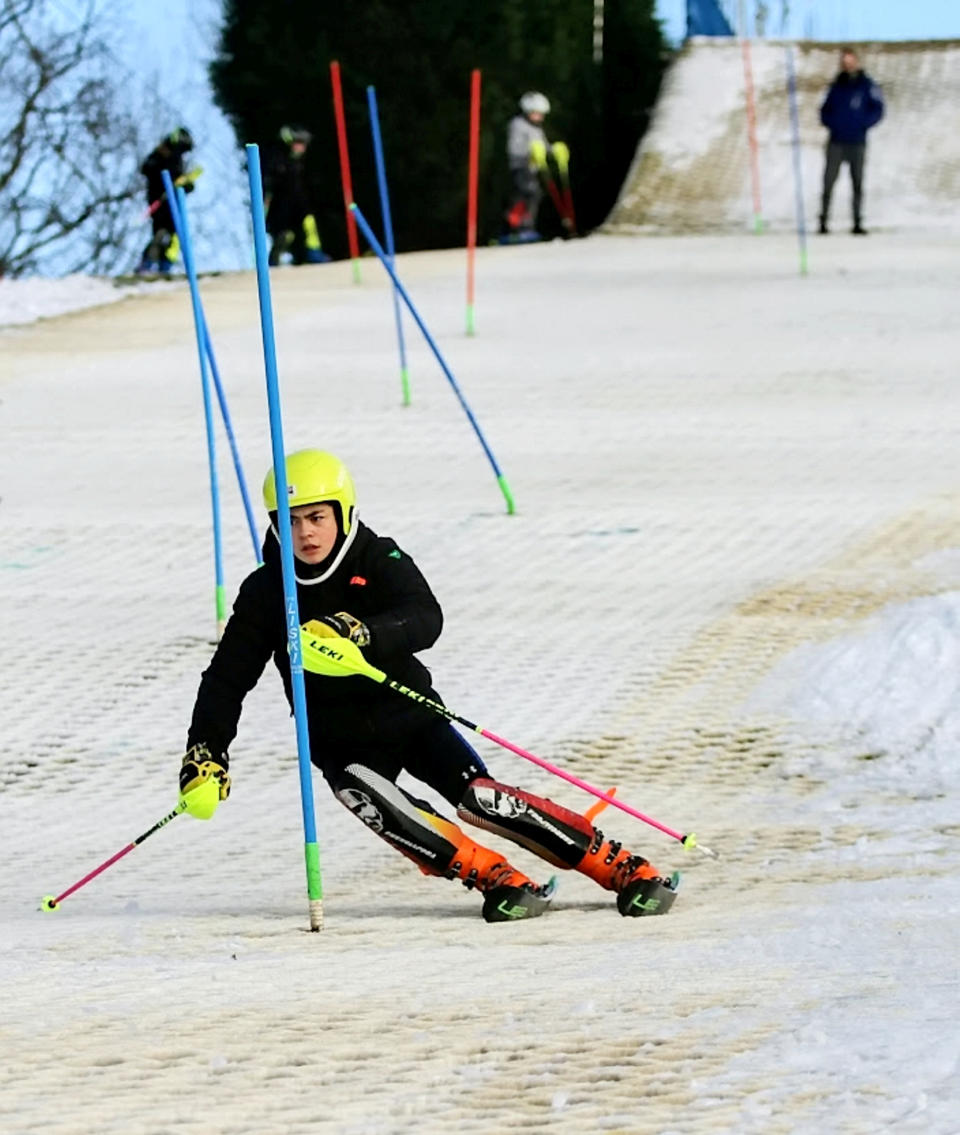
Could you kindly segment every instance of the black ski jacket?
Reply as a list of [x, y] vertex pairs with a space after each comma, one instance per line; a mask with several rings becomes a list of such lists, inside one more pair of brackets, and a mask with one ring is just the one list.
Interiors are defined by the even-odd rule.
[[[147, 180], [147, 189], [146, 194], [148, 204], [152, 204], [159, 199], [165, 196], [165, 188], [162, 177], [162, 171], [167, 170], [174, 183], [184, 172], [183, 155], [178, 152], [168, 151], [164, 154], [159, 147], [151, 152], [141, 165], [140, 172]], [[184, 187], [188, 193], [194, 186]]]
[[264, 193], [270, 199], [266, 220], [266, 230], [273, 236], [289, 230], [299, 230], [305, 216], [311, 213], [310, 197], [304, 163], [304, 156], [296, 156], [287, 148], [276, 148], [268, 157], [264, 172]]
[[[413, 655], [436, 642], [442, 627], [442, 612], [422, 573], [390, 537], [379, 537], [359, 520], [356, 538], [333, 575], [323, 582], [297, 585], [300, 622], [346, 610], [368, 625], [371, 640], [363, 657], [401, 683], [438, 701], [427, 669]], [[243, 700], [259, 679], [271, 654], [281, 676], [288, 701], [293, 706], [280, 554], [278, 540], [270, 532], [264, 544], [264, 564], [243, 581], [222, 638], [201, 680], [186, 744], [206, 743], [214, 752], [225, 752], [236, 735]], [[322, 767], [324, 750], [333, 745], [369, 746], [423, 729], [425, 710], [417, 703], [364, 676], [332, 678], [304, 672], [312, 758]]]

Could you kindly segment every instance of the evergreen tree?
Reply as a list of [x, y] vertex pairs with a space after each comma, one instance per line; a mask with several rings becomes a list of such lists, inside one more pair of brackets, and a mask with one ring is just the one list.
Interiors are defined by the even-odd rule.
[[[457, 246], [465, 242], [470, 71], [479, 66], [483, 74], [479, 239], [483, 241], [499, 232], [506, 192], [505, 128], [524, 89], [542, 89], [554, 108], [546, 123], [549, 138], [566, 140], [571, 150], [571, 175], [580, 226], [585, 230], [600, 224], [613, 205], [659, 87], [666, 51], [659, 23], [653, 17], [654, 0], [605, 0], [605, 49], [602, 65], [592, 61], [593, 0], [477, 0], [473, 3], [439, 3], [435, 0], [354, 0], [349, 4], [304, 0], [225, 0], [219, 52], [210, 69], [215, 97], [234, 125], [239, 141], [271, 145], [283, 123], [300, 122], [314, 134], [307, 167], [325, 247], [336, 257], [347, 253], [329, 69], [330, 60], [340, 60], [355, 199], [377, 231], [381, 225], [365, 87], [376, 87], [398, 250]], [[541, 229], [559, 228], [546, 200], [541, 211]]]

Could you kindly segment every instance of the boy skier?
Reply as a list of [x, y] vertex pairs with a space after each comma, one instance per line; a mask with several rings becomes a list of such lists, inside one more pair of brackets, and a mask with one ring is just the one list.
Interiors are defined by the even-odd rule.
[[[359, 677], [336, 678], [304, 674], [311, 756], [339, 800], [385, 841], [414, 861], [424, 874], [455, 878], [484, 894], [483, 917], [490, 922], [538, 915], [547, 907], [553, 885], [539, 886], [498, 853], [478, 844], [426, 802], [395, 784], [401, 770], [431, 787], [454, 807], [459, 819], [517, 842], [558, 868], [573, 868], [615, 893], [621, 915], [667, 912], [676, 893], [649, 862], [608, 839], [583, 815], [491, 778], [481, 758], [448, 721], [384, 686]], [[441, 608], [414, 562], [388, 537], [379, 537], [358, 519], [353, 481], [341, 461], [325, 451], [305, 450], [287, 455], [286, 466], [300, 619], [315, 636], [347, 638], [363, 650], [366, 659], [412, 690], [439, 702], [428, 671], [414, 655], [437, 641], [442, 625]], [[223, 800], [230, 794], [228, 747], [235, 736], [243, 702], [272, 655], [290, 703], [292, 699], [273, 469], [264, 481], [264, 501], [272, 522], [263, 547], [263, 563], [241, 585], [231, 617], [198, 689], [179, 779], [181, 795], [215, 778]]]

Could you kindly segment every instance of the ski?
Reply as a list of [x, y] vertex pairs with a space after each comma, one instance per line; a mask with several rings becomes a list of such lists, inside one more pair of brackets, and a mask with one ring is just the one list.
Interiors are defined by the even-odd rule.
[[488, 922], [514, 921], [536, 917], [545, 912], [557, 889], [557, 881], [555, 875], [545, 885], [535, 888], [528, 886], [505, 886], [495, 887], [486, 893], [482, 910], [483, 918]]

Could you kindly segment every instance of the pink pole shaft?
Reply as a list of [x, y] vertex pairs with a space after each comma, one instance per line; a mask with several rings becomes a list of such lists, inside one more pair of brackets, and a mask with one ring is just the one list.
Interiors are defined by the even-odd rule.
[[685, 839], [684, 835], [662, 824], [619, 800], [619, 799], [595, 787], [539, 757], [521, 748], [483, 728], [475, 727], [478, 733], [504, 748], [528, 760], [628, 814], [654, 827], [682, 843]]
[[137, 846], [136, 840], [115, 854], [53, 900], [57, 906], [61, 902], [131, 851]]
[[481, 71], [474, 69], [471, 75], [471, 87], [468, 172], [468, 214], [467, 237], [468, 263], [467, 282], [467, 303], [471, 306], [474, 302], [474, 256], [476, 244], [477, 224], [479, 145], [480, 99]]
[[758, 146], [756, 132], [756, 112], [749, 39], [741, 39], [745, 84], [749, 149], [752, 192], [755, 219], [758, 223], [762, 213], [762, 207], [758, 161]]
[[342, 91], [339, 61], [331, 61], [330, 68], [341, 171], [343, 194], [350, 255], [352, 260], [356, 262], [359, 257], [359, 246], [355, 219], [350, 208], [353, 198]]

